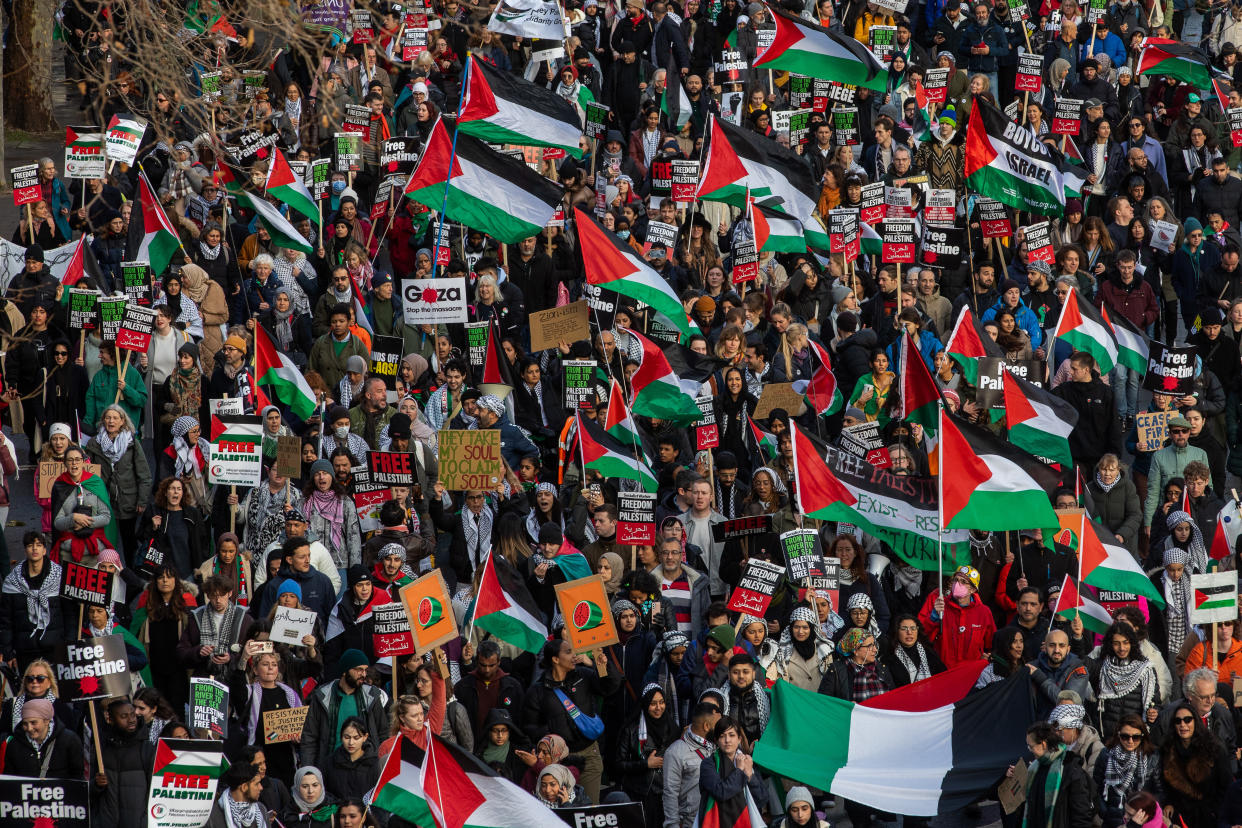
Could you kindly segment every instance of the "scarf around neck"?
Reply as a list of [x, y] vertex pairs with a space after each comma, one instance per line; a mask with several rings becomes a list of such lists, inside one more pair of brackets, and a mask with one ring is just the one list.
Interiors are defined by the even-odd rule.
[[26, 600], [27, 615], [41, 636], [51, 622], [50, 599], [60, 593], [61, 567], [49, 559], [45, 559], [43, 578], [40, 586], [36, 589], [32, 587], [26, 576], [27, 562], [12, 571], [6, 576], [1, 589], [2, 593], [23, 595]]
[[106, 457], [114, 464], [118, 462], [132, 443], [132, 433], [124, 428], [118, 432], [115, 439], [110, 438], [105, 428], [100, 428], [96, 436], [98, 444]]

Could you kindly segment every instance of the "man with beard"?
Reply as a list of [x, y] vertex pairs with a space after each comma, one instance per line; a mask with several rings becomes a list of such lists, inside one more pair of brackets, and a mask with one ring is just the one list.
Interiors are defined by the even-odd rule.
[[207, 823], [208, 828], [266, 828], [269, 824], [266, 809], [258, 802], [264, 786], [263, 772], [254, 764], [249, 762], [239, 762], [230, 766], [222, 781], [223, 790], [211, 813]]
[[337, 681], [318, 687], [306, 702], [310, 708], [303, 728], [299, 751], [301, 766], [330, 767], [331, 755], [341, 743], [340, 734], [342, 723], [351, 716], [356, 716], [365, 721], [368, 733], [378, 735], [389, 732], [389, 717], [384, 705], [384, 695], [380, 689], [364, 682], [370, 664], [365, 654], [357, 649], [349, 649], [342, 654], [338, 666], [342, 674]]
[[454, 685], [453, 694], [466, 710], [477, 740], [484, 737], [484, 724], [490, 711], [494, 709], [506, 709], [512, 714], [521, 711], [525, 690], [522, 682], [501, 668], [501, 648], [495, 639], [485, 639], [478, 644], [474, 670], [466, 674]]
[[91, 765], [92, 825], [104, 828], [143, 824], [149, 790], [150, 770], [154, 762], [154, 746], [147, 738], [148, 725], [141, 724], [130, 699], [122, 697], [108, 702], [104, 715], [105, 725], [102, 729], [102, 768], [96, 762], [97, 752], [90, 751]]

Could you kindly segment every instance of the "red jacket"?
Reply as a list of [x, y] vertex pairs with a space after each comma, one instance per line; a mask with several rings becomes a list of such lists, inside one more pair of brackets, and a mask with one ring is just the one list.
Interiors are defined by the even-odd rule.
[[939, 595], [938, 590], [928, 596], [919, 614], [920, 624], [946, 666], [950, 668], [964, 661], [989, 658], [993, 637], [996, 631], [995, 623], [991, 610], [982, 602], [977, 594], [972, 596], [970, 603], [965, 608], [951, 600], [946, 601], [942, 636], [942, 625], [938, 616], [933, 617], [935, 600]]

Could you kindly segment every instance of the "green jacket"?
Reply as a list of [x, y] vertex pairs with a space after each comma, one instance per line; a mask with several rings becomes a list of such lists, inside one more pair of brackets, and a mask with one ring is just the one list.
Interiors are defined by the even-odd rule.
[[312, 347], [309, 360], [310, 369], [319, 372], [329, 389], [337, 389], [340, 381], [345, 375], [347, 362], [350, 356], [359, 355], [370, 364], [370, 351], [361, 340], [351, 334], [338, 354], [333, 342], [332, 334], [330, 332], [318, 338]]
[[1150, 466], [1147, 493], [1144, 506], [1144, 526], [1150, 526], [1154, 514], [1163, 496], [1163, 489], [1170, 479], [1181, 476], [1186, 465], [1193, 461], [1198, 461], [1210, 468], [1211, 466], [1208, 456], [1203, 449], [1188, 445], [1181, 449], [1171, 444], [1153, 454]]
[[[86, 395], [85, 427], [93, 428], [97, 427], [103, 411], [116, 400], [117, 388], [118, 366], [102, 366], [92, 379]], [[135, 365], [131, 364], [125, 376], [125, 389], [119, 402], [136, 428], [141, 426], [143, 413], [147, 399], [147, 390], [144, 378]]]

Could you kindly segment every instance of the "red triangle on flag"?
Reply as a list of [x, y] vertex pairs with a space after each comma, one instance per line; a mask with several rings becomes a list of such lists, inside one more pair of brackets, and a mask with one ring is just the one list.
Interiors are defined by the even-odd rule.
[[851, 507], [857, 504], [857, 498], [835, 477], [812, 440], [799, 428], [791, 423], [790, 427], [793, 432], [793, 448], [795, 464], [795, 484], [798, 505], [802, 512], [809, 515], [839, 502]]
[[427, 802], [440, 812], [436, 828], [464, 828], [466, 822], [487, 800], [463, 767], [453, 759], [450, 751], [438, 736], [432, 735], [429, 740], [422, 771], [422, 784]]
[[1194, 605], [1197, 610], [1203, 604], [1211, 599], [1212, 597], [1198, 589], [1194, 589]]
[[941, 442], [941, 465], [943, 525], [947, 525], [951, 519], [966, 507], [975, 490], [993, 475], [987, 463], [976, 455], [969, 442], [949, 416], [942, 416]]
[[157, 774], [165, 767], [176, 760], [177, 754], [161, 739], [157, 741], [157, 750], [152, 773]]
[[1004, 401], [1007, 425], [1011, 428], [1015, 425], [1039, 417], [1036, 411], [1008, 370], [1002, 370], [1002, 377]]

